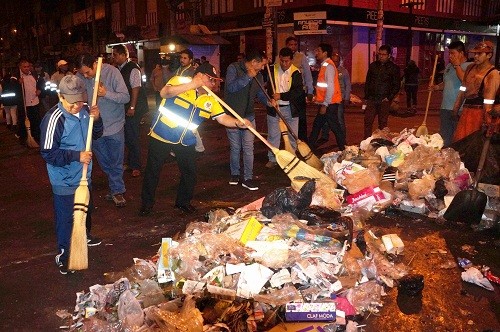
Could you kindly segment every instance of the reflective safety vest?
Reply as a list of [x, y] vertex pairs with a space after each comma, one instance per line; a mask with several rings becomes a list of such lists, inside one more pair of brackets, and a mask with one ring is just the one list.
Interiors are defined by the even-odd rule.
[[[338, 71], [335, 65], [329, 57], [321, 66], [318, 77], [316, 88], [316, 102], [321, 103], [325, 102], [325, 98], [327, 89], [329, 85], [333, 84], [333, 94], [331, 100], [326, 102], [330, 104], [340, 103], [342, 100], [342, 96], [338, 76]], [[326, 82], [326, 69], [328, 65], [333, 66], [335, 70], [335, 74], [333, 82]]]
[[[276, 92], [280, 93], [279, 89], [280, 85], [279, 72], [279, 64], [275, 64], [274, 67], [274, 81], [275, 81], [274, 85], [276, 88]], [[290, 91], [291, 86], [292, 82], [292, 76], [295, 71], [299, 70], [297, 67], [292, 64], [290, 68], [289, 67], [290, 72], [287, 89], [284, 91], [282, 92], [286, 92]]]
[[[212, 96], [206, 95], [201, 95], [198, 99], [194, 93], [185, 93], [171, 98], [163, 99], [156, 115], [151, 125], [150, 136], [163, 142], [188, 146], [196, 144], [196, 139], [194, 132], [205, 119], [213, 118], [224, 113], [224, 111], [218, 102]], [[177, 83], [177, 76], [170, 80], [168, 84]], [[194, 92], [193, 89], [187, 92]]]

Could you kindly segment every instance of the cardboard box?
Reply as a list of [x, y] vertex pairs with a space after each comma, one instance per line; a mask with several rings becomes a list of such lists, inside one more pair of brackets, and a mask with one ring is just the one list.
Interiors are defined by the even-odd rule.
[[286, 304], [285, 311], [285, 318], [287, 322], [296, 321], [335, 321], [336, 317], [336, 304], [333, 302], [328, 302], [320, 303], [316, 302], [310, 303], [294, 302]]
[[172, 263], [169, 259], [169, 252], [172, 246], [172, 238], [162, 238], [162, 242], [160, 250], [160, 256], [158, 260], [157, 277], [159, 283], [165, 283], [171, 281], [173, 281], [174, 277], [171, 268]]

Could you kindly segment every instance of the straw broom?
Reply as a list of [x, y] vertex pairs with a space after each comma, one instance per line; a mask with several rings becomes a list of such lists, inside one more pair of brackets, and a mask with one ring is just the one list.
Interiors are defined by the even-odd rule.
[[[276, 106], [275, 109], [277, 114], [283, 121], [287, 127], [289, 132], [293, 136], [296, 141], [297, 147], [299, 154], [304, 160], [307, 164], [319, 170], [323, 170], [323, 164], [319, 158], [315, 155], [307, 144], [298, 138], [299, 137], [295, 134], [290, 126], [279, 109], [279, 106]], [[270, 82], [274, 93], [276, 92], [272, 79], [270, 69], [268, 65], [266, 65], [268, 72]], [[259, 86], [270, 102], [271, 99], [260, 82], [256, 79]]]
[[428, 96], [425, 113], [422, 125], [418, 127], [417, 132], [416, 130], [415, 136], [419, 137], [423, 135], [427, 135], [428, 134], [428, 130], [426, 126], [426, 121], [428, 113], [431, 97], [432, 93], [432, 89], [430, 89], [433, 84], [437, 65], [438, 57], [438, 55], [436, 54], [433, 68], [432, 75], [429, 82], [429, 91]]
[[25, 95], [24, 80], [23, 83], [21, 83], [23, 99], [23, 103], [25, 114], [25, 125], [27, 132], [27, 138], [26, 142], [28, 147], [33, 148], [39, 148], [39, 144], [36, 142], [31, 133], [31, 126], [26, 107], [26, 100]]
[[[68, 265], [68, 270], [83, 270], [88, 268], [88, 252], [86, 226], [86, 219], [90, 198], [90, 193], [88, 187], [87, 175], [88, 165], [89, 164], [83, 163], [82, 175], [79, 186], [75, 192], [74, 203], [73, 225], [71, 237]], [[92, 102], [92, 106], [96, 105], [102, 61], [102, 57], [99, 57], [97, 65], [94, 88]], [[90, 151], [91, 146], [94, 117], [90, 115], [85, 151]]]
[[279, 122], [279, 127], [281, 135], [282, 139], [283, 137], [284, 146], [285, 150], [291, 153], [295, 153], [295, 151], [292, 146], [289, 137], [288, 129], [287, 127], [283, 120], [280, 119]]
[[[312, 167], [299, 159], [294, 155], [287, 151], [278, 149], [273, 146], [258, 132], [251, 126], [247, 128], [269, 148], [275, 155], [277, 163], [291, 180], [293, 188], [298, 191], [306, 183], [307, 179], [316, 179], [324, 183], [331, 185], [336, 189], [336, 183], [326, 174]], [[235, 111], [206, 86], [202, 86], [205, 90], [230, 112], [235, 118], [241, 122], [244, 122], [240, 115]]]

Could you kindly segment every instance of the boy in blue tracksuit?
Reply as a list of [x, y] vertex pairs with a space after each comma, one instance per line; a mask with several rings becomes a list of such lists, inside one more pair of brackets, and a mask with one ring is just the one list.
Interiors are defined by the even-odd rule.
[[[70, 240], [73, 223], [73, 209], [75, 192], [80, 183], [84, 163], [88, 164], [87, 179], [91, 188], [92, 152], [85, 151], [90, 115], [94, 116], [94, 122], [92, 134], [93, 140], [101, 137], [103, 130], [103, 125], [97, 105], [90, 108], [84, 104], [87, 100], [85, 84], [80, 77], [71, 75], [63, 77], [59, 86], [59, 103], [50, 109], [44, 117], [41, 124], [41, 155], [47, 163], [47, 169], [54, 196], [54, 208], [58, 249], [58, 254], [55, 259], [62, 275], [67, 273], [67, 263], [69, 255]], [[91, 198], [86, 221], [89, 246], [100, 244], [101, 240], [90, 235], [92, 204]]]

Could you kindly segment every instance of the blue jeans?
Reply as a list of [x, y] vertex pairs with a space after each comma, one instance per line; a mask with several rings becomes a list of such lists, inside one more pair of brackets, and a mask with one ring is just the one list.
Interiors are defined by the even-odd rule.
[[[275, 117], [267, 115], [268, 141], [275, 147], [279, 149], [280, 145], [280, 140], [281, 134], [280, 130], [279, 125], [280, 118], [276, 115]], [[292, 129], [296, 137], [298, 133], [299, 119], [298, 117], [292, 117], [291, 112], [290, 106], [280, 106], [280, 110], [283, 116]], [[297, 148], [296, 142], [293, 136], [290, 134], [288, 135], [290, 142], [291, 146], [295, 149]], [[269, 151], [268, 156], [269, 161], [276, 162], [275, 154]]]
[[93, 141], [92, 151], [94, 152], [101, 168], [104, 171], [108, 178], [110, 193], [113, 195], [126, 193], [125, 185], [123, 179], [124, 142], [124, 131], [122, 128], [118, 133], [107, 136], [103, 136], [98, 139]]
[[444, 143], [444, 147], [449, 147], [453, 141], [454, 132], [455, 132], [457, 124], [457, 120], [453, 115], [453, 110], [440, 109], [440, 130], [439, 132], [443, 139]]
[[[226, 128], [228, 138], [230, 146], [230, 168], [231, 176], [240, 176], [240, 171], [241, 167], [240, 162], [240, 154], [243, 153], [243, 174], [244, 180], [251, 180], [253, 176], [254, 148], [254, 136], [249, 129]], [[247, 118], [255, 128], [255, 120], [253, 116], [252, 118]]]

